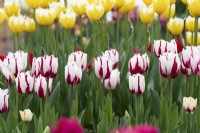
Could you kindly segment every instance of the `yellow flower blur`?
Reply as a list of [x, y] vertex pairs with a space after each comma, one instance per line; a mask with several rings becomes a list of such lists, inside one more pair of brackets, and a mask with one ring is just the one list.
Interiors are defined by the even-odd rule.
[[86, 0], [75, 0], [71, 3], [73, 4], [71, 5], [73, 9], [75, 12], [76, 13], [79, 15], [82, 15], [86, 14], [86, 7], [88, 3], [88, 1]]
[[54, 21], [56, 17], [56, 11], [52, 9], [37, 8], [35, 13], [36, 19], [39, 24], [44, 26], [51, 25]]
[[135, 4], [135, 0], [125, 0], [124, 4], [119, 10], [120, 12], [124, 12], [127, 13], [134, 9]]
[[20, 8], [21, 7], [19, 3], [20, 2], [12, 1], [5, 1], [4, 6], [5, 13], [6, 13], [8, 17], [13, 16], [17, 16], [19, 14]]
[[104, 8], [104, 12], [108, 12], [109, 11], [113, 8], [115, 4], [115, 0], [101, 0], [102, 4]]
[[29, 8], [35, 9], [39, 7], [40, 5], [40, 0], [25, 0], [25, 1]]
[[177, 35], [181, 34], [183, 30], [184, 26], [184, 20], [180, 18], [171, 18], [168, 23], [167, 26], [168, 30], [174, 35], [176, 36]]
[[[162, 15], [164, 16], [164, 18], [168, 19], [174, 16], [175, 14], [175, 9], [176, 11], [175, 4], [172, 4], [170, 9], [170, 6], [168, 7]], [[169, 14], [170, 12], [170, 16]]]
[[89, 19], [94, 20], [98, 20], [102, 17], [104, 13], [104, 9], [103, 5], [99, 3], [100, 4], [91, 4], [87, 5], [86, 9], [86, 13], [89, 18]]
[[[187, 30], [191, 32], [192, 32], [196, 31], [194, 30], [195, 22], [195, 18], [190, 16], [189, 15], [186, 19], [185, 24]], [[198, 29], [200, 29], [200, 20], [199, 18], [198, 25]]]
[[187, 0], [182, 0], [182, 3], [187, 5]]
[[148, 6], [152, 4], [153, 0], [143, 0], [144, 3]]
[[147, 6], [149, 7], [145, 6], [143, 7], [141, 7], [139, 11], [140, 18], [143, 23], [148, 24], [152, 23], [152, 22], [154, 19], [154, 11], [152, 6]]
[[118, 8], [120, 8], [124, 5], [125, 1], [126, 0], [116, 0], [115, 6]]
[[165, 10], [169, 7], [170, 3], [170, 0], [153, 0], [153, 3], [154, 11], [159, 14], [163, 14]]
[[64, 4], [65, 3], [57, 2], [51, 2], [53, 3], [49, 3], [49, 8], [54, 9], [56, 11], [57, 17], [58, 18], [61, 12], [65, 12], [66, 8]]
[[4, 20], [6, 16], [5, 17], [5, 13], [3, 9], [1, 7], [0, 10], [0, 23], [1, 25]]
[[[194, 32], [188, 32], [190, 31], [186, 32], [186, 38], [188, 45], [193, 45], [194, 43]], [[200, 43], [200, 32], [198, 32], [198, 37], [197, 42], [198, 46]]]
[[72, 29], [74, 27], [76, 20], [76, 15], [74, 11], [72, 10], [74, 9], [68, 8], [66, 9], [66, 13], [61, 13], [59, 17], [59, 23], [66, 29]]
[[25, 32], [33, 32], [35, 29], [35, 21], [31, 18], [27, 18], [29, 17], [25, 18], [25, 22], [24, 29]]
[[188, 4], [188, 9], [191, 16], [195, 17], [199, 17], [200, 15], [200, 9], [199, 11], [200, 7], [200, 0], [187, 0]]
[[177, 0], [170, 0], [170, 4], [174, 4], [176, 1]]
[[25, 20], [23, 16], [19, 15], [21, 16], [11, 16], [8, 22], [8, 24], [10, 28], [12, 31], [13, 32], [17, 34], [19, 34], [24, 31]]

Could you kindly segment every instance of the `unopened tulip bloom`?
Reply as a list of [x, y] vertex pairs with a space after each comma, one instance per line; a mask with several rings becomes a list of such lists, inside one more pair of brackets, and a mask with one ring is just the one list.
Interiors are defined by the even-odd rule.
[[144, 93], [145, 87], [145, 77], [143, 75], [139, 74], [135, 74], [131, 76], [129, 76], [129, 88], [132, 94], [137, 94], [142, 95], [140, 94]]
[[11, 16], [8, 22], [8, 24], [10, 28], [12, 31], [13, 32], [17, 34], [19, 34], [24, 31], [25, 21], [24, 17], [22, 16], [16, 16], [18, 17], [15, 16]]
[[86, 9], [86, 13], [90, 20], [98, 20], [103, 16], [104, 12], [104, 8], [102, 4], [100, 3], [94, 3], [96, 4], [93, 3], [88, 5], [87, 5]]
[[132, 74], [141, 73], [141, 74], [147, 71], [149, 66], [149, 58], [147, 54], [139, 55], [141, 54], [136, 54], [129, 60], [128, 64], [128, 68], [131, 73]]
[[[188, 45], [194, 45], [194, 32], [186, 32], [186, 38]], [[199, 46], [200, 42], [200, 32], [198, 32], [197, 35], [197, 43]]]
[[182, 33], [184, 26], [184, 20], [180, 18], [171, 18], [168, 23], [167, 26], [168, 30], [174, 35], [176, 36]]
[[135, 0], [125, 0], [123, 6], [118, 10], [121, 12], [128, 13], [132, 10], [134, 9], [135, 4]]
[[30, 18], [26, 17], [28, 18], [25, 18], [24, 27], [24, 31], [27, 32], [33, 32], [35, 29], [35, 23], [34, 19]]
[[57, 74], [58, 70], [58, 58], [53, 55], [49, 56], [50, 55], [44, 55], [46, 56], [41, 57], [41, 75], [45, 76], [43, 77], [51, 78], [55, 78]]
[[51, 2], [53, 3], [49, 3], [49, 8], [54, 9], [55, 10], [57, 15], [56, 14], [57, 18], [58, 18], [60, 14], [61, 13], [66, 11], [66, 7], [65, 7], [64, 3], [58, 2]]
[[70, 62], [75, 61], [78, 66], [79, 67], [83, 70], [85, 70], [87, 65], [87, 54], [82, 52], [83, 51], [76, 51], [78, 52], [71, 53], [68, 57], [68, 62]]
[[152, 23], [154, 19], [154, 13], [155, 15], [154, 10], [152, 6], [150, 6], [146, 7], [148, 6], [144, 6], [140, 8], [139, 11], [140, 18], [143, 23], [148, 24]]
[[23, 111], [19, 110], [21, 111], [19, 111], [22, 121], [26, 122], [30, 122], [32, 120], [33, 114], [30, 109], [26, 109]]
[[199, 17], [200, 15], [200, 9], [199, 11], [200, 5], [200, 0], [187, 0], [188, 4], [188, 9], [191, 16], [195, 17]]
[[54, 21], [56, 17], [56, 15], [57, 15], [55, 10], [51, 9], [38, 8], [37, 10], [36, 8], [35, 14], [37, 22], [41, 25], [48, 26], [46, 25], [51, 25]]
[[152, 4], [153, 0], [143, 0], [144, 3], [148, 6]]
[[0, 113], [3, 113], [7, 111], [8, 109], [8, 102], [9, 94], [9, 90], [7, 89], [4, 90], [0, 88]]
[[104, 12], [108, 12], [109, 11], [113, 8], [115, 4], [115, 0], [101, 0], [102, 4], [104, 8]]
[[109, 78], [112, 71], [112, 62], [109, 58], [103, 57], [97, 57], [99, 58], [95, 59], [95, 73], [97, 77], [103, 79], [107, 79]]
[[[186, 19], [185, 23], [186, 27], [187, 30], [191, 32], [194, 32], [196, 30], [194, 29], [195, 23], [195, 18], [190, 16], [189, 15]], [[199, 21], [198, 25], [198, 29], [200, 29], [200, 18], [199, 20], [198, 23]]]
[[[191, 56], [190, 61], [191, 65], [191, 69], [194, 74], [199, 75], [200, 75], [200, 55], [198, 54], [194, 56]], [[199, 51], [199, 53], [200, 53], [200, 52]]]
[[188, 4], [187, 0], [181, 0], [183, 4], [187, 5]]
[[195, 99], [191, 97], [184, 97], [183, 100], [183, 105], [184, 109], [188, 112], [192, 112], [196, 109], [197, 103], [197, 99]]
[[31, 69], [32, 67], [31, 71], [31, 75], [37, 77], [41, 74], [41, 57], [36, 58], [34, 57], [32, 61], [32, 64]]
[[185, 66], [183, 62], [181, 64], [181, 69], [180, 69], [182, 74], [186, 75], [187, 76], [191, 75], [191, 69], [186, 67]]
[[163, 14], [165, 10], [169, 7], [170, 3], [170, 0], [153, 0], [153, 3], [154, 11], [159, 14]]
[[29, 8], [34, 9], [38, 8], [40, 6], [40, 2], [36, 0], [25, 0], [25, 1]]
[[19, 74], [18, 75], [15, 80], [16, 86], [17, 91], [22, 94], [30, 94], [32, 91], [34, 87], [34, 76], [33, 78], [30, 74], [30, 72], [23, 72]]
[[161, 55], [159, 59], [159, 67], [160, 73], [163, 77], [168, 78], [176, 78], [178, 75], [180, 68], [180, 59], [178, 55], [178, 54], [169, 53], [165, 53]]
[[170, 4], [174, 4], [176, 1], [177, 0], [170, 0]]
[[65, 66], [65, 81], [69, 84], [73, 85], [74, 84], [79, 84], [82, 78], [82, 69], [79, 67], [78, 66], [76, 63], [77, 62], [72, 61], [71, 62], [67, 62], [69, 63]]
[[119, 54], [117, 50], [113, 49], [109, 50], [106, 50], [103, 54], [103, 56], [109, 58], [113, 63], [113, 69], [117, 68], [119, 60]]
[[87, 14], [86, 13], [86, 6], [88, 5], [88, 1], [86, 0], [74, 0], [71, 5], [76, 14], [81, 15]]
[[4, 9], [0, 8], [0, 23], [1, 25], [4, 20], [6, 16], [5, 15]]
[[164, 18], [168, 19], [174, 16], [175, 15], [175, 11], [176, 9], [175, 4], [170, 5], [167, 9], [166, 9], [162, 15], [164, 16]]
[[[0, 60], [0, 63], [1, 65], [0, 65], [0, 69], [8, 84], [11, 84], [13, 82], [12, 74], [11, 71], [7, 68], [7, 66], [4, 65], [4, 63], [1, 62]], [[2, 65], [3, 64], [3, 65]]]
[[76, 15], [72, 8], [67, 8], [65, 13], [61, 13], [59, 17], [59, 23], [66, 29], [72, 29], [74, 26], [76, 22]]
[[116, 69], [112, 71], [110, 77], [107, 79], [103, 81], [104, 86], [106, 89], [110, 89], [113, 90], [119, 87], [120, 83], [120, 73], [118, 69]]
[[4, 9], [8, 17], [13, 16], [17, 16], [19, 14], [20, 6], [19, 2], [18, 1], [14, 1], [8, 0], [4, 2]]
[[115, 6], [118, 8], [122, 7], [124, 5], [125, 1], [126, 0], [116, 0]]

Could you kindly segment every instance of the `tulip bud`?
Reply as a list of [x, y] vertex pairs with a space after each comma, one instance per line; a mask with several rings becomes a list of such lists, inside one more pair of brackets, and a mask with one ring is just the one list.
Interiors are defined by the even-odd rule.
[[117, 50], [113, 49], [109, 50], [106, 50], [103, 54], [103, 56], [109, 58], [113, 63], [112, 62], [113, 66], [112, 64], [114, 70], [115, 69], [116, 69], [118, 65], [119, 59], [119, 54]]
[[163, 12], [168, 8], [170, 4], [170, 0], [153, 0], [153, 3], [154, 11], [159, 14], [165, 13]]
[[140, 95], [144, 92], [145, 88], [145, 77], [143, 75], [139, 74], [135, 74], [131, 76], [130, 74], [129, 79], [129, 87], [132, 94], [139, 94]]
[[36, 58], [34, 57], [32, 61], [32, 64], [31, 75], [37, 77], [40, 75], [41, 71], [40, 66], [41, 68], [41, 57]]
[[199, 17], [200, 15], [200, 10], [198, 10], [200, 6], [200, 1], [198, 0], [187, 0], [188, 4], [188, 9], [191, 16], [195, 17]]
[[7, 89], [4, 90], [0, 88], [0, 113], [3, 113], [7, 111], [8, 109], [8, 102], [9, 94], [9, 90]]
[[100, 3], [96, 4], [92, 3], [93, 4], [88, 4], [86, 8], [86, 13], [89, 19], [94, 20], [98, 20], [103, 16], [104, 12], [104, 8], [102, 4]]
[[183, 100], [183, 105], [184, 109], [188, 112], [192, 112], [196, 109], [197, 103], [197, 99], [195, 99], [191, 97], [184, 97]]
[[[188, 32], [190, 31], [186, 32], [186, 38], [188, 45], [194, 45], [194, 32]], [[200, 43], [200, 32], [198, 32], [197, 35], [197, 45], [199, 45]]]
[[28, 18], [25, 18], [25, 24], [24, 31], [27, 32], [33, 32], [35, 29], [35, 23], [34, 19], [30, 18], [26, 17]]
[[179, 54], [168, 53], [164, 53], [164, 54], [160, 56], [159, 61], [159, 67], [160, 73], [163, 77], [168, 78], [175, 78], [179, 75], [178, 74], [180, 67], [180, 59], [178, 55]]
[[99, 58], [95, 59], [95, 73], [98, 78], [104, 79], [108, 79], [110, 76], [112, 69], [112, 63], [113, 63], [109, 58], [103, 57], [97, 57]]
[[114, 6], [115, 4], [115, 0], [101, 0], [102, 4], [104, 8], [104, 11], [107, 12], [111, 10]]
[[177, 17], [173, 18], [170, 18], [170, 19], [167, 25], [168, 30], [174, 35], [176, 36], [182, 33], [184, 26], [184, 20], [180, 18], [175, 18]]
[[154, 13], [155, 15], [154, 10], [152, 6], [144, 6], [140, 8], [139, 11], [140, 18], [143, 23], [148, 24], [152, 23], [154, 19]]
[[30, 109], [26, 109], [23, 111], [19, 110], [21, 111], [19, 111], [22, 121], [26, 122], [30, 122], [32, 120], [33, 114]]
[[168, 19], [174, 16], [175, 15], [175, 11], [176, 9], [175, 4], [170, 5], [167, 9], [166, 9], [162, 15], [164, 16], [164, 18]]
[[186, 67], [185, 66], [183, 62], [181, 64], [181, 70], [182, 74], [186, 75], [187, 76], [191, 75], [191, 69]]
[[71, 85], [75, 84], [79, 84], [82, 78], [82, 69], [79, 67], [78, 66], [76, 63], [77, 62], [72, 61], [71, 62], [67, 62], [69, 63], [65, 66], [65, 79], [68, 84], [73, 84]]
[[76, 14], [80, 15], [84, 15], [86, 12], [86, 6], [88, 5], [88, 1], [86, 0], [75, 0], [77, 1], [73, 1], [71, 4], [71, 8], [72, 7]]
[[116, 0], [115, 6], [118, 8], [122, 7], [124, 5], [125, 1], [126, 0]]
[[19, 34], [23, 32], [24, 31], [25, 21], [24, 17], [20, 15], [20, 16], [15, 17], [17, 16], [11, 16], [8, 22], [9, 27], [12, 31], [13, 32], [17, 34]]
[[25, 1], [29, 8], [35, 9], [39, 7], [40, 6], [40, 2], [33, 0], [25, 0]]
[[[194, 32], [195, 31], [194, 26], [195, 28], [195, 18], [190, 16], [189, 15], [186, 19], [185, 24], [187, 30], [191, 32]], [[198, 29], [200, 29], [200, 19], [198, 19]]]
[[75, 61], [78, 66], [79, 67], [83, 70], [85, 70], [87, 65], [87, 54], [86, 54], [81, 51], [76, 51], [78, 52], [71, 53], [68, 57], [68, 61], [70, 62]]
[[30, 94], [32, 91], [34, 87], [34, 79], [30, 74], [30, 72], [23, 72], [19, 74], [18, 75], [16, 79], [15, 78], [16, 85], [16, 89], [17, 89], [19, 93], [24, 94]]
[[49, 3], [49, 8], [55, 10], [56, 12], [56, 17], [58, 18], [61, 12], [65, 12], [66, 11], [66, 7], [65, 7], [64, 3], [58, 2], [51, 2], [53, 3]]
[[149, 58], [147, 54], [146, 53], [142, 55], [138, 54], [135, 55], [129, 60], [128, 67], [129, 70], [132, 74], [141, 73], [141, 74], [147, 71], [149, 66]]
[[8, 0], [4, 2], [4, 9], [8, 17], [13, 16], [17, 16], [19, 14], [20, 6], [19, 2], [18, 1], [14, 1]]
[[153, 0], [143, 0], [144, 3], [148, 6], [152, 4]]
[[43, 77], [51, 78], [55, 78], [57, 74], [58, 70], [58, 58], [53, 55], [50, 56], [46, 55], [43, 57], [41, 57], [41, 75], [45, 76]]
[[191, 56], [190, 61], [191, 65], [191, 69], [194, 74], [199, 75], [200, 75], [200, 55], [194, 55], [196, 56]]
[[4, 20], [6, 16], [3, 8], [0, 8], [0, 23], [1, 25]]
[[116, 69], [112, 71], [110, 77], [108, 79], [104, 80], [104, 81], [103, 84], [104, 82], [104, 86], [106, 89], [110, 89], [113, 90], [119, 87], [120, 81], [120, 73], [118, 69]]
[[135, 0], [124, 0], [124, 4], [123, 5], [119, 10], [121, 12], [128, 13], [132, 10], [134, 9], [135, 4]]

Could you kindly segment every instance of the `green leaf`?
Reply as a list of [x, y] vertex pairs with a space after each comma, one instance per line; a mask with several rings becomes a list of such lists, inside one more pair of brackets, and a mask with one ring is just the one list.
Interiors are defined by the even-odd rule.
[[[11, 111], [9, 111], [9, 113], [7, 117], [6, 123], [8, 132], [13, 132], [11, 131], [15, 129], [17, 125], [17, 121], [15, 116], [13, 112]], [[17, 115], [18, 115], [18, 114], [17, 113]]]
[[6, 123], [3, 118], [1, 114], [0, 117], [0, 131], [3, 133], [8, 133], [8, 132], [7, 128]]
[[60, 91], [60, 82], [58, 82], [50, 97], [49, 101], [51, 106], [59, 107], [59, 103]]
[[160, 107], [160, 98], [158, 94], [155, 90], [151, 89], [150, 90], [152, 98], [151, 105], [151, 106], [153, 110], [153, 114], [158, 118], [159, 117]]
[[39, 119], [37, 127], [37, 133], [42, 133], [43, 131], [43, 127], [42, 118], [40, 116]]

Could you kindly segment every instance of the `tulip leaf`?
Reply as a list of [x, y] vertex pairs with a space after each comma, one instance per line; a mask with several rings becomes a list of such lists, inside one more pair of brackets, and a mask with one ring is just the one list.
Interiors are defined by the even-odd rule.
[[1, 114], [0, 117], [0, 131], [3, 133], [8, 133], [8, 132], [7, 128], [6, 123], [3, 118]]
[[60, 90], [60, 82], [58, 82], [50, 97], [49, 101], [51, 106], [54, 106], [59, 108], [59, 104]]
[[152, 110], [154, 115], [158, 118], [159, 117], [160, 107], [160, 98], [158, 94], [155, 90], [151, 89], [150, 88], [151, 96], [152, 96], [151, 103]]
[[42, 119], [43, 118], [39, 117], [37, 128], [37, 133], [42, 133], [43, 131], [43, 126]]
[[[9, 113], [7, 117], [6, 124], [8, 126], [7, 130], [9, 131], [7, 132], [13, 132], [11, 131], [15, 129], [17, 125], [17, 121], [15, 116], [13, 112], [11, 111], [9, 111]], [[17, 115], [18, 115], [18, 114], [17, 113]]]

